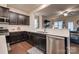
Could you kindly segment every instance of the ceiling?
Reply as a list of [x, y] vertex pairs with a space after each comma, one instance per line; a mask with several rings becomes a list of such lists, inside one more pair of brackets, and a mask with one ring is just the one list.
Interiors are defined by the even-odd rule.
[[57, 15], [62, 13], [66, 11], [70, 12], [73, 11], [79, 11], [79, 5], [77, 4], [52, 4], [46, 8], [43, 9], [36, 13], [37, 14], [48, 16], [53, 15]]
[[[79, 11], [79, 4], [52, 4], [48, 6], [47, 7], [40, 10], [36, 12], [36, 14], [41, 15], [48, 16], [50, 16], [53, 15], [51, 16], [55, 15], [53, 16], [58, 15], [64, 13], [66, 10], [68, 12]], [[27, 13], [30, 13], [36, 9], [43, 5], [44, 4], [9, 4], [6, 6], [13, 8], [15, 8], [23, 11]], [[74, 14], [79, 14], [79, 12], [73, 12], [75, 13], [71, 13], [73, 14], [76, 13]]]
[[41, 6], [43, 4], [8, 4], [7, 6], [9, 7], [18, 9], [23, 11], [29, 13]]

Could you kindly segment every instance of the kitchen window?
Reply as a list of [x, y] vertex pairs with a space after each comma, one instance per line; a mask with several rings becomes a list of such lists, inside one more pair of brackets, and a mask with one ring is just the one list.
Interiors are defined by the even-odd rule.
[[68, 22], [68, 27], [69, 31], [73, 31], [74, 29], [74, 25], [72, 21]]
[[63, 21], [55, 21], [54, 24], [54, 28], [57, 29], [62, 29], [63, 27]]

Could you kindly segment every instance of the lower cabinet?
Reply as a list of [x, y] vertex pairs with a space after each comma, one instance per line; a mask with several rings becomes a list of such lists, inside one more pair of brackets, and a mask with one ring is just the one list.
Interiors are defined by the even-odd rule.
[[35, 39], [35, 46], [41, 50], [45, 53], [46, 53], [46, 37], [44, 35], [40, 36], [41, 34], [40, 35], [36, 35], [34, 41]]
[[13, 44], [20, 42], [25, 41], [36, 47], [45, 53], [46, 53], [46, 35], [44, 34], [35, 33], [29, 32], [12, 32], [14, 33], [10, 33], [10, 35], [6, 37], [8, 43]]
[[28, 32], [27, 35], [28, 36], [26, 41], [32, 45], [33, 47], [35, 43], [34, 44], [34, 39], [35, 39], [33, 35], [35, 34]]
[[27, 40], [27, 42], [41, 50], [45, 53], [46, 53], [46, 35], [37, 33], [29, 33], [29, 38], [28, 36], [29, 40]]
[[13, 44], [20, 42], [25, 41], [27, 36], [26, 37], [25, 32], [13, 32], [11, 33], [10, 34], [10, 35], [6, 37], [8, 43]]

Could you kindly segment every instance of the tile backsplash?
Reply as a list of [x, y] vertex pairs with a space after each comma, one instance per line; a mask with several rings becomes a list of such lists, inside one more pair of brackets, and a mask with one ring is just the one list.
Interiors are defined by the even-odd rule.
[[19, 25], [8, 25], [7, 27], [9, 31], [9, 32], [20, 31], [25, 31], [29, 29], [29, 26], [25, 26]]

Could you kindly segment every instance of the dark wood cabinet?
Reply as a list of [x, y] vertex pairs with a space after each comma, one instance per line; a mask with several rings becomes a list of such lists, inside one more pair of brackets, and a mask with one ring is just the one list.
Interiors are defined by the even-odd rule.
[[22, 32], [24, 31], [20, 32], [11, 32], [9, 36], [6, 36], [6, 39], [8, 43], [13, 44], [24, 41], [26, 41], [27, 36], [26, 33], [27, 32]]
[[17, 25], [18, 15], [15, 13], [10, 11], [9, 14], [9, 18], [10, 20], [9, 21], [10, 25]]
[[[3, 22], [5, 20], [5, 22], [9, 22], [10, 25], [29, 25], [29, 21], [30, 19], [29, 19], [29, 16], [17, 13], [19, 13], [13, 12], [12, 11], [9, 11], [9, 8], [2, 7], [0, 6], [0, 19], [1, 19], [0, 22]], [[5, 19], [6, 19], [6, 20]]]
[[35, 37], [34, 40], [35, 46], [41, 50], [45, 53], [46, 53], [46, 35], [42, 34], [38, 34], [40, 33], [37, 34], [37, 32], [34, 36]]
[[29, 25], [29, 16], [21, 15], [23, 14], [18, 14], [18, 25]]
[[43, 34], [36, 33], [23, 31], [21, 32], [14, 32], [10, 33], [10, 35], [5, 38], [7, 38], [7, 42], [11, 44], [14, 44], [20, 42], [25, 41], [32, 45], [33, 46], [37, 47], [39, 49], [45, 53], [46, 53], [46, 36], [47, 35]]
[[18, 19], [17, 24], [19, 25], [23, 25], [23, 22], [25, 17], [23, 15], [19, 14], [18, 15]]
[[29, 40], [25, 40], [33, 46], [35, 45], [34, 38], [35, 40], [34, 33], [28, 32], [27, 36], [28, 34], [28, 38], [27, 39]]
[[9, 21], [10, 19], [9, 24], [12, 25], [29, 25], [29, 16], [24, 15], [10, 11], [9, 14]]
[[9, 8], [3, 7], [0, 6], [0, 22], [9, 22]]
[[1, 7], [0, 5], [0, 17], [10, 18], [9, 17], [9, 8]]
[[28, 36], [29, 36], [27, 42], [41, 50], [45, 53], [46, 53], [46, 35], [44, 34], [34, 33], [30, 32]]
[[0, 17], [3, 17], [3, 9], [4, 8], [0, 7]]
[[9, 9], [8, 8], [4, 8], [3, 11], [3, 17], [7, 17], [5, 18], [9, 19]]
[[29, 16], [24, 16], [24, 19], [23, 24], [25, 25], [29, 25], [30, 23], [30, 21]]

